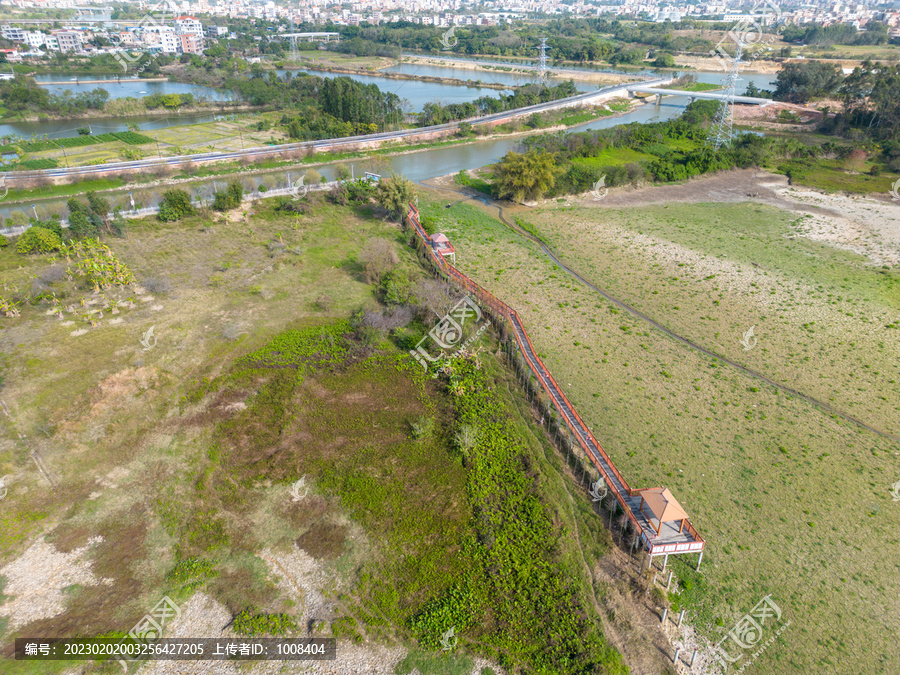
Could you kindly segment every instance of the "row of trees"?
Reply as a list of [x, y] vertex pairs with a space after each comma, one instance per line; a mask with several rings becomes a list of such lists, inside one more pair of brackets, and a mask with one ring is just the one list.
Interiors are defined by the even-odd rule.
[[[548, 40], [548, 53], [552, 59], [582, 62], [589, 61], [608, 61], [612, 63], [640, 63], [646, 55], [648, 45], [667, 51], [688, 51], [707, 52], [714, 47], [710, 39], [673, 34], [674, 24], [639, 23], [590, 19], [567, 19], [554, 19], [540, 25], [522, 24], [512, 28], [496, 26], [456, 27], [449, 45], [451, 51], [461, 54], [478, 54], [535, 58], [535, 45], [545, 36]], [[327, 30], [334, 30], [342, 33], [342, 41], [327, 48], [336, 51], [347, 52], [365, 56], [374, 55], [394, 56], [401, 50], [443, 51], [449, 44], [442, 39], [447, 29], [402, 21], [374, 26], [327, 26]], [[311, 24], [302, 29], [317, 30]]]
[[480, 97], [473, 102], [459, 103], [443, 105], [437, 102], [428, 103], [424, 106], [421, 119], [424, 125], [439, 124], [480, 115], [486, 115], [557, 100], [578, 94], [573, 81], [569, 80], [553, 86], [530, 84], [516, 88], [513, 93], [496, 97], [486, 96]]
[[773, 96], [777, 100], [800, 104], [804, 104], [813, 99], [833, 96], [839, 98], [843, 105], [843, 111], [833, 118], [824, 120], [824, 130], [847, 136], [867, 137], [877, 141], [900, 140], [900, 104], [897, 93], [900, 89], [900, 65], [888, 65], [867, 60], [846, 77], [836, 64], [812, 60], [786, 63], [778, 74]]
[[[718, 101], [697, 101], [689, 106], [679, 120], [653, 124], [633, 124], [578, 133], [544, 135], [526, 139], [527, 153], [509, 152], [495, 168], [493, 187], [495, 196], [521, 201], [589, 191], [602, 179], [605, 186], [613, 186], [648, 180], [663, 182], [682, 180], [701, 174], [734, 168], [775, 165], [785, 161], [804, 161], [819, 157], [844, 159], [855, 149], [852, 145], [836, 142], [808, 145], [792, 138], [766, 137], [748, 133], [739, 136], [728, 146], [717, 152], [705, 144], [708, 124], [716, 113]], [[653, 157], [640, 162], [602, 166], [582, 160], [615, 153], [616, 149], [630, 149]], [[900, 141], [886, 141], [881, 146], [882, 158], [890, 169], [900, 172]], [[684, 143], [672, 144], [673, 140], [692, 140], [693, 150], [678, 150]]]
[[90, 91], [74, 94], [68, 89], [59, 94], [50, 94], [47, 89], [41, 87], [30, 77], [18, 76], [13, 79], [0, 81], [0, 101], [7, 110], [18, 112], [41, 112], [65, 115], [82, 113], [89, 110], [102, 110], [109, 99], [109, 93], [100, 87]]

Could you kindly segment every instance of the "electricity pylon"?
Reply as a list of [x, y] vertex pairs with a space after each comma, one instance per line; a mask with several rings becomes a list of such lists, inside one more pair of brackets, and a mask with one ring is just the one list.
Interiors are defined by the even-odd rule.
[[725, 89], [724, 97], [714, 119], [707, 141], [708, 144], [711, 138], [715, 151], [730, 142], [733, 136], [733, 118], [734, 100], [736, 92], [736, 84], [739, 79], [738, 74], [743, 44], [742, 40], [738, 40], [736, 53], [729, 72], [723, 84]]

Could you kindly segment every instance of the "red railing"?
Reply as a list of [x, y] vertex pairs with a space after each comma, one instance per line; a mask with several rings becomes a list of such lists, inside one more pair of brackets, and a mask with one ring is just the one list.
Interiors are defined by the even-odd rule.
[[[538, 355], [520, 319], [515, 311], [461, 272], [434, 251], [430, 243], [430, 238], [421, 225], [417, 208], [411, 203], [408, 218], [413, 225], [428, 256], [438, 272], [454, 279], [462, 287], [497, 314], [510, 325], [522, 352], [526, 357], [529, 367], [546, 391], [549, 387], [565, 405], [568, 411], [582, 428], [575, 427], [561, 409], [562, 416], [590, 460], [613, 492], [616, 499], [652, 552], [652, 539], [655, 533], [649, 537], [644, 534], [645, 530], [604, 468], [593, 454], [598, 451], [606, 464], [615, 476], [629, 497], [634, 496], [637, 491], [632, 489], [607, 454], [561, 389]], [[694, 539], [694, 543], [706, 544], [704, 540], [688, 520], [685, 528]], [[582, 437], [587, 435], [594, 447], [590, 447]], [[702, 550], [702, 546], [690, 552]], [[547, 391], [552, 400], [553, 395]], [[527, 350], [523, 341], [527, 342]]]

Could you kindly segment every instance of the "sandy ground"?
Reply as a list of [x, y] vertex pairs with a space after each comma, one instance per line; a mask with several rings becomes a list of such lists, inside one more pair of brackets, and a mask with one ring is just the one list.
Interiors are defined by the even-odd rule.
[[[824, 114], [819, 108], [781, 102], [774, 102], [768, 105], [742, 105], [734, 106], [734, 119], [736, 123], [741, 124], [752, 123], [756, 126], [781, 130], [804, 130], [803, 125], [820, 122]], [[782, 110], [786, 110], [795, 114], [800, 118], [800, 122], [796, 124], [787, 124], [775, 121]]]
[[[397, 664], [406, 656], [407, 651], [404, 647], [369, 644], [356, 644], [341, 639], [337, 645], [337, 659], [333, 661], [270, 661], [257, 663], [243, 662], [239, 667], [229, 662], [217, 660], [199, 661], [151, 661], [139, 671], [143, 675], [230, 675], [240, 673], [263, 675], [278, 673], [297, 673], [321, 675], [349, 675], [354, 674], [393, 675]], [[320, 563], [295, 545], [291, 552], [281, 552], [265, 549], [258, 554], [267, 565], [279, 589], [295, 602], [301, 613], [298, 623], [307, 627], [311, 621], [327, 620], [334, 617], [335, 605], [323, 594], [323, 589], [332, 584], [332, 579]], [[209, 596], [197, 592], [181, 609], [181, 616], [167, 627], [165, 637], [237, 637], [229, 627], [231, 616], [227, 609]], [[471, 675], [478, 675], [482, 667], [491, 667], [500, 675], [504, 672], [496, 665], [484, 659], [477, 659]]]
[[7, 582], [3, 588], [3, 595], [10, 599], [0, 606], [0, 617], [10, 617], [7, 630], [11, 631], [35, 621], [55, 616], [65, 611], [67, 597], [63, 589], [74, 585], [92, 586], [102, 584], [103, 580], [97, 578], [92, 571], [90, 562], [82, 558], [100, 538], [92, 538], [86, 546], [64, 553], [58, 551], [53, 545], [40, 538], [17, 559], [0, 569], [0, 577], [5, 577]]
[[597, 201], [591, 193], [568, 198], [567, 203], [600, 208], [618, 208], [677, 202], [722, 202], [731, 203], [747, 201], [762, 202], [787, 211], [811, 216], [798, 224], [797, 234], [863, 255], [874, 265], [900, 265], [900, 205], [888, 195], [852, 196], [822, 193], [809, 188], [789, 186], [786, 177], [754, 169], [728, 171], [696, 179], [680, 185], [610, 189], [607, 196]]

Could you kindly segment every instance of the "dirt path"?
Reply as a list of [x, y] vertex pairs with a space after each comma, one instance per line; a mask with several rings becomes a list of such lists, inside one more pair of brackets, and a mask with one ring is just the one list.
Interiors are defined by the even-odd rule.
[[[738, 371], [792, 396], [797, 396], [829, 415], [838, 417], [885, 438], [900, 442], [900, 437], [875, 427], [827, 403], [784, 385], [723, 355], [701, 346], [687, 337], [677, 333], [601, 288], [569, 266], [542, 240], [520, 228], [505, 217], [505, 211], [521, 210], [522, 206], [509, 209], [509, 202], [496, 202], [472, 190], [462, 191], [451, 187], [453, 176], [444, 176], [423, 184], [436, 187], [445, 194], [453, 194], [455, 201], [474, 201], [518, 234], [536, 243], [549, 258], [563, 271], [610, 302], [660, 331], [681, 344], [726, 364]], [[681, 185], [641, 188], [615, 195], [611, 192], [606, 198], [591, 202], [593, 195], [589, 193], [571, 198], [565, 205], [577, 204], [584, 205], [602, 203], [602, 208], [621, 206], [639, 206], [676, 201], [698, 203], [746, 201], [750, 198], [767, 203], [773, 203], [786, 210], [814, 209], [832, 213], [840, 217], [839, 213], [813, 205], [798, 205], [779, 195], [775, 189], [756, 179], [760, 177], [771, 179], [772, 174], [750, 170], [738, 170], [720, 174]], [[627, 198], [629, 193], [634, 197], [635, 193], [642, 193], [636, 198]], [[747, 192], [748, 188], [757, 188], [759, 192]], [[746, 180], [747, 176], [753, 177], [753, 183]]]

